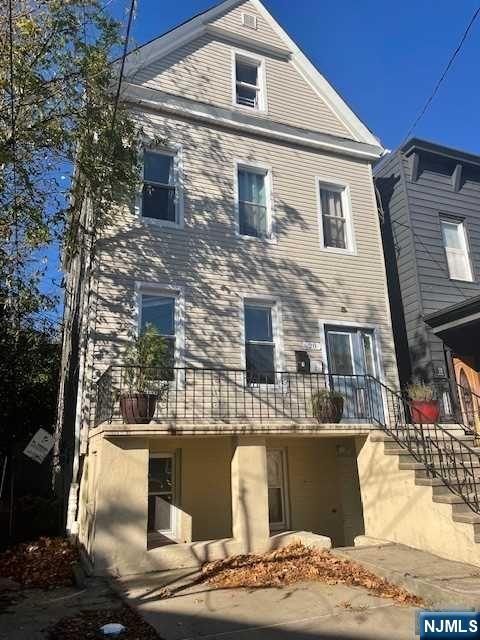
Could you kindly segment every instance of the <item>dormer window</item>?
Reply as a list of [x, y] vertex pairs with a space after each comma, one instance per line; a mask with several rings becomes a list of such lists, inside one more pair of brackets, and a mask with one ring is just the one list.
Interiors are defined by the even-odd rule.
[[252, 57], [236, 53], [234, 56], [234, 84], [234, 104], [244, 108], [263, 111], [265, 108], [265, 101], [263, 81], [263, 69], [264, 67], [262, 58]]

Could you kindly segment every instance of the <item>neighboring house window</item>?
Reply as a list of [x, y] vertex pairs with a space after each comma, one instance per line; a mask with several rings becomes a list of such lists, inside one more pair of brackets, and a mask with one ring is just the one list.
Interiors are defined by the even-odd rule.
[[144, 150], [144, 168], [142, 198], [142, 216], [148, 218], [172, 224], [179, 224], [178, 203], [178, 191], [176, 161], [175, 155], [169, 152]]
[[245, 327], [245, 348], [247, 379], [247, 383], [252, 383], [273, 384], [275, 376], [275, 346], [272, 313], [272, 305], [267, 305], [253, 302], [251, 303], [245, 303], [244, 309]]
[[353, 251], [353, 244], [349, 201], [347, 188], [344, 186], [339, 186], [328, 184], [320, 184], [320, 196], [321, 238], [322, 248], [344, 251]]
[[239, 166], [237, 175], [238, 183], [238, 204], [239, 230], [240, 234], [250, 236], [264, 238], [270, 235], [270, 226], [268, 206], [268, 202], [270, 197], [269, 190], [268, 170]]
[[464, 222], [451, 219], [441, 219], [442, 236], [447, 259], [450, 278], [456, 280], [472, 281], [472, 273]]
[[[176, 298], [174, 297], [142, 293], [141, 300], [141, 329], [143, 330], [149, 324], [153, 325], [166, 342], [167, 352], [167, 367], [175, 367], [176, 327], [176, 322], [175, 318], [176, 314]], [[173, 380], [173, 371], [170, 371], [168, 378]]]
[[234, 103], [239, 106], [249, 108], [255, 110], [264, 110], [265, 100], [263, 82], [263, 61], [257, 58], [253, 58], [239, 54], [234, 54], [234, 72], [235, 76], [234, 97]]

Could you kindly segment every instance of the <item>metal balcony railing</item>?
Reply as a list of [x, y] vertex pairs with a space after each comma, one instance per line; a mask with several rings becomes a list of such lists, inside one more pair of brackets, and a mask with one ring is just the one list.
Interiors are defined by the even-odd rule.
[[119, 366], [112, 366], [98, 379], [95, 418], [95, 425], [123, 421], [120, 405], [121, 397], [140, 390], [155, 397], [155, 408], [152, 418], [153, 422], [169, 419], [206, 419], [210, 418], [237, 419], [255, 419], [260, 420], [314, 418], [312, 398], [316, 392], [326, 389], [333, 389], [343, 396], [343, 421], [368, 421], [372, 411], [370, 405], [369, 376], [314, 373], [278, 372], [255, 373], [237, 369], [199, 368], [186, 367], [165, 369]]

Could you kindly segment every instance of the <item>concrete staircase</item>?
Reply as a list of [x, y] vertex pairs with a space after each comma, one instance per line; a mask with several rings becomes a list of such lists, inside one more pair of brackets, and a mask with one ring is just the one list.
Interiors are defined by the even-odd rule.
[[[388, 434], [382, 433], [372, 433], [370, 437], [373, 442], [384, 442], [384, 454], [390, 456], [397, 456], [399, 469], [414, 471], [414, 479], [416, 486], [432, 486], [432, 501], [451, 505], [451, 514], [453, 521], [464, 524], [472, 528], [474, 541], [480, 544], [480, 514], [473, 511], [463, 498], [454, 491], [456, 484], [455, 480], [451, 483], [451, 489], [438, 477], [429, 477], [425, 465], [417, 460], [407, 448]], [[478, 495], [480, 495], [480, 458], [469, 454], [467, 449], [461, 449], [461, 445], [450, 439], [448, 433], [452, 434], [457, 439], [469, 446], [475, 453], [480, 454], [480, 447], [476, 445], [475, 436], [466, 434], [463, 425], [447, 424], [437, 426], [435, 431], [434, 425], [423, 425], [424, 435], [436, 440], [438, 445], [448, 451], [447, 458], [455, 457], [457, 461], [463, 459], [474, 472], [474, 483]], [[447, 461], [446, 466], [454, 469], [453, 465]], [[434, 459], [438, 463], [439, 456], [435, 454]]]

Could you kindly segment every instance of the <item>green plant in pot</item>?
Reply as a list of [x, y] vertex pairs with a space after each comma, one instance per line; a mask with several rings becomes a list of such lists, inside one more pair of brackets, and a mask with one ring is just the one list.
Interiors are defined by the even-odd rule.
[[339, 423], [343, 415], [344, 400], [343, 395], [336, 391], [328, 389], [323, 389], [313, 393], [311, 399], [313, 416], [316, 418], [319, 423]]
[[168, 380], [171, 376], [172, 363], [169, 359], [167, 342], [153, 325], [147, 324], [144, 330], [133, 341], [127, 349], [124, 361], [125, 365], [123, 373], [124, 383], [129, 390], [120, 394], [120, 410], [125, 423], [132, 424], [145, 424], [150, 422], [155, 413], [157, 402], [161, 402], [168, 391]]
[[412, 421], [419, 424], [431, 424], [437, 422], [440, 414], [439, 402], [435, 397], [435, 389], [430, 385], [421, 382], [417, 382], [409, 385], [406, 390], [408, 397]]

